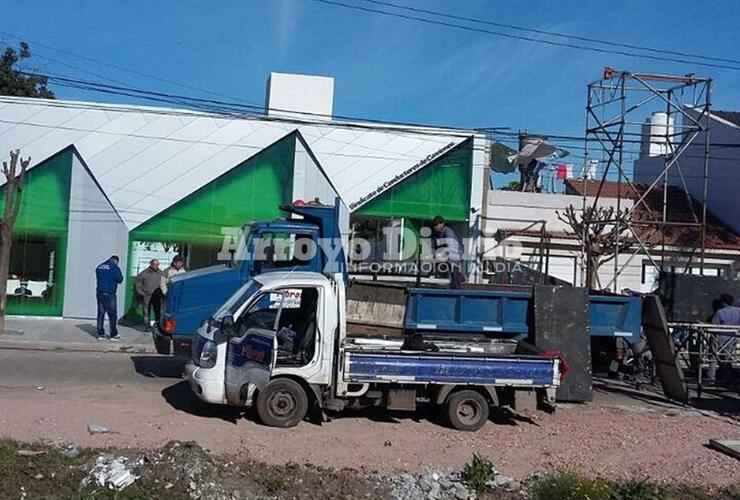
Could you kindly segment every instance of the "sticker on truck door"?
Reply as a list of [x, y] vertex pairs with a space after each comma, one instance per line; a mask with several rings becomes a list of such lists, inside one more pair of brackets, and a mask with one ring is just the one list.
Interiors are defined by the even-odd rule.
[[281, 306], [285, 309], [297, 309], [301, 307], [302, 289], [286, 289], [281, 291], [278, 293], [270, 293], [270, 309], [276, 309]]
[[227, 358], [227, 379], [230, 384], [241, 385], [249, 382], [260, 388], [267, 384], [270, 378], [274, 356], [275, 331], [255, 328], [247, 331], [243, 338], [232, 340], [229, 344]]

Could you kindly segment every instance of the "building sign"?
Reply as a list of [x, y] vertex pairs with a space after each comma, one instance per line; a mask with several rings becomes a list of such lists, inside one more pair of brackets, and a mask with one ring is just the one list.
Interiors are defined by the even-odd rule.
[[450, 142], [440, 149], [424, 158], [409, 168], [390, 179], [349, 205], [350, 210], [354, 210], [384, 191], [392, 187], [441, 156], [450, 150], [455, 147], [455, 142]]

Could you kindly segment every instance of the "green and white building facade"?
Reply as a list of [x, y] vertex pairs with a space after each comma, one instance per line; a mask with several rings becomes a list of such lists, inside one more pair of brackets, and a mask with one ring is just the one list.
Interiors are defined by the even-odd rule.
[[119, 295], [119, 310], [124, 313], [135, 275], [153, 256], [165, 261], [176, 253], [184, 254], [190, 270], [220, 263], [217, 258], [224, 241], [224, 228], [236, 228], [251, 220], [268, 220], [282, 215], [278, 206], [299, 199], [331, 203], [338, 196], [347, 210], [345, 229], [399, 224], [416, 232], [435, 215], [443, 215], [463, 237], [478, 238], [485, 188], [488, 181], [484, 137], [471, 131], [390, 126], [332, 120], [333, 81], [329, 78], [273, 74], [268, 84], [267, 115], [258, 117], [235, 117], [176, 109], [6, 97], [0, 96], [0, 152], [15, 149], [32, 158], [15, 232], [8, 289], [8, 313], [20, 315], [90, 318], [95, 316], [95, 266], [114, 253], [120, 255], [126, 280]]

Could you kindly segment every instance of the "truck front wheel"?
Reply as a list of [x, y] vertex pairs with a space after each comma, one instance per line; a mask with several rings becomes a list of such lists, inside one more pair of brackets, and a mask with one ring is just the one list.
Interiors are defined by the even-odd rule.
[[479, 392], [472, 390], [464, 390], [454, 393], [449, 396], [447, 400], [447, 415], [451, 425], [456, 429], [464, 431], [475, 431], [481, 428], [487, 422], [489, 415], [489, 403]]
[[286, 428], [295, 426], [305, 418], [308, 408], [308, 398], [304, 389], [299, 383], [289, 379], [275, 379], [269, 383], [258, 393], [256, 405], [257, 413], [260, 419], [265, 425], [273, 427]]

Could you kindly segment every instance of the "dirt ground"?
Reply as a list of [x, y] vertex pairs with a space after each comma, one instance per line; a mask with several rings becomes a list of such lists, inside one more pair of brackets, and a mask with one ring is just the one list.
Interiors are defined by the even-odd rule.
[[[706, 447], [710, 438], [737, 438], [740, 434], [740, 420], [735, 416], [648, 405], [602, 404], [568, 406], [550, 414], [539, 412], [528, 419], [495, 418], [480, 431], [466, 434], [445, 427], [431, 418], [386, 418], [377, 413], [345, 414], [319, 426], [306, 422], [287, 430], [268, 428], [256, 423], [253, 416], [233, 409], [203, 405], [193, 396], [184, 382], [176, 382], [160, 391], [118, 384], [29, 386], [0, 386], [0, 431], [4, 436], [28, 442], [72, 443], [81, 447], [157, 448], [172, 440], [195, 441], [213, 453], [227, 453], [270, 464], [301, 463], [337, 469], [348, 467], [371, 471], [420, 471], [428, 467], [459, 468], [476, 452], [489, 457], [498, 469], [519, 479], [537, 471], [567, 468], [614, 478], [645, 478], [661, 481], [722, 485], [738, 480], [740, 462]], [[87, 424], [105, 424], [113, 433], [90, 435]]]

